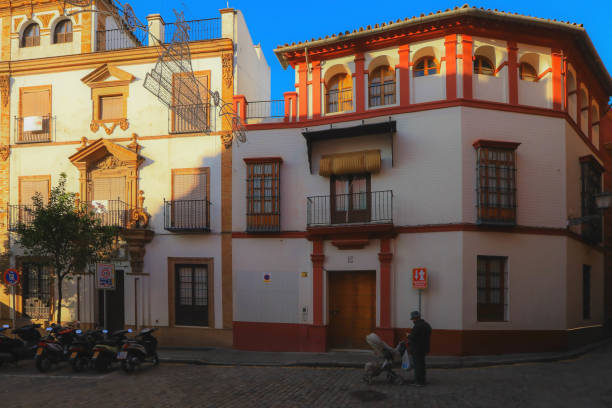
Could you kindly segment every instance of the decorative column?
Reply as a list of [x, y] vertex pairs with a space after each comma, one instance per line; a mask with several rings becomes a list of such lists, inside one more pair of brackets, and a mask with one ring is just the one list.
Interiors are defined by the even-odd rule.
[[314, 119], [321, 117], [321, 98], [322, 100], [321, 91], [321, 68], [320, 61], [312, 61], [312, 96], [313, 100], [312, 105], [312, 115]]
[[562, 56], [562, 51], [558, 49], [552, 49], [552, 84], [553, 88], [552, 92], [553, 96], [553, 109], [558, 111], [562, 110], [563, 89], [562, 70], [563, 57]]
[[588, 137], [592, 142], [592, 99], [591, 95], [588, 95], [588, 133]]
[[519, 101], [518, 100], [518, 63], [517, 59], [518, 55], [518, 49], [517, 45], [515, 41], [508, 41], [508, 85], [509, 103], [512, 105], [517, 105]]
[[452, 100], [457, 98], [457, 59], [456, 55], [457, 35], [453, 34], [445, 37], [445, 50], [446, 72], [446, 94], [447, 100]]
[[297, 65], [299, 81], [298, 86], [299, 110], [299, 120], [306, 120], [308, 117], [308, 97], [307, 76], [308, 72], [307, 69], [307, 65], [305, 63]]
[[473, 61], [472, 52], [473, 44], [472, 37], [468, 35], [462, 34], [462, 56], [463, 96], [464, 99], [473, 99], [473, 82], [472, 78], [473, 74]]
[[396, 68], [399, 70], [399, 80], [400, 86], [399, 90], [400, 96], [400, 106], [408, 106], [410, 103], [410, 47], [407, 43], [406, 45], [401, 45], [398, 52], [399, 58], [399, 63]]
[[563, 78], [563, 104], [564, 104], [563, 108], [565, 112], [569, 112], [568, 105], [569, 100], [568, 85], [567, 81], [568, 77], [568, 64], [567, 57], [563, 57], [563, 73], [562, 71]]
[[284, 109], [285, 107], [284, 121], [287, 122], [292, 121], [292, 122], [296, 121], [297, 115], [297, 99], [298, 95], [297, 92], [286, 92], [282, 95], [284, 95]]
[[577, 123], [578, 129], [582, 130], [581, 124], [582, 124], [582, 108], [581, 90], [582, 88], [577, 73], [576, 78], [576, 93], [577, 119]]
[[324, 260], [323, 247], [323, 240], [317, 240], [313, 242], [313, 252], [311, 256], [313, 267], [313, 323], [314, 326], [321, 326], [324, 324], [323, 319], [323, 264]]
[[380, 306], [379, 325], [376, 330], [377, 334], [387, 343], [391, 345], [395, 345], [394, 330], [391, 323], [391, 308], [392, 304], [391, 285], [391, 264], [393, 256], [391, 252], [391, 238], [382, 238], [380, 241], [380, 251], [379, 255], [380, 269], [380, 295], [379, 302]]
[[243, 95], [234, 95], [233, 97], [234, 111], [237, 113], [241, 120], [243, 124], [246, 124], [247, 116], [247, 101], [245, 96]]
[[355, 55], [355, 75], [354, 73], [355, 81], [355, 109], [357, 113], [361, 113], [365, 111], [365, 99], [364, 68], [365, 58], [362, 52]]

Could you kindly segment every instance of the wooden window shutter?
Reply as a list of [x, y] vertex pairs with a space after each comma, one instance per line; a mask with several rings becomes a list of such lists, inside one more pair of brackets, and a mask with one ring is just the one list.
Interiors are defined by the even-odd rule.
[[124, 117], [123, 108], [123, 102], [124, 98], [123, 95], [116, 95], [112, 96], [100, 96], [100, 108], [99, 116], [100, 120], [120, 119]]
[[93, 182], [93, 200], [116, 200], [118, 199], [125, 202], [125, 177], [105, 177], [101, 178], [95, 178]]
[[29, 206], [33, 205], [33, 199], [34, 195], [38, 192], [42, 195], [43, 203], [48, 203], [49, 197], [49, 180], [21, 180], [20, 195], [20, 204], [23, 205]]
[[205, 173], [201, 173], [199, 174], [175, 174], [174, 177], [173, 184], [174, 200], [207, 200], [207, 178]]
[[50, 92], [49, 88], [44, 90], [32, 91], [24, 91], [22, 94], [21, 106], [22, 112], [21, 110], [22, 117], [35, 116], [49, 116], [51, 111], [50, 100]]

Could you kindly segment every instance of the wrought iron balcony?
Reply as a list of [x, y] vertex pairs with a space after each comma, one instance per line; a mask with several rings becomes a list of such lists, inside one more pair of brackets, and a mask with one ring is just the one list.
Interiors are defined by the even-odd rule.
[[109, 30], [100, 30], [96, 32], [96, 51], [105, 51], [135, 48], [147, 46], [148, 42], [148, 32], [143, 30], [134, 30], [133, 32], [123, 29], [113, 29]]
[[247, 122], [254, 120], [263, 120], [273, 118], [284, 118], [285, 114], [285, 100], [271, 100], [269, 101], [258, 101], [248, 102], [246, 105], [246, 118]]
[[393, 224], [393, 191], [389, 191], [367, 192], [321, 196], [307, 197], [307, 227], [314, 227], [338, 225], [361, 224]]
[[209, 120], [210, 104], [203, 104], [180, 105], [176, 105], [169, 109], [168, 112], [169, 128], [171, 133], [192, 133], [201, 132], [203, 128], [209, 128], [210, 126]]
[[210, 231], [210, 210], [211, 202], [204, 200], [178, 200], [168, 201], [164, 200], [164, 228], [169, 231], [194, 231], [206, 232]]
[[55, 124], [54, 118], [49, 115], [43, 115], [41, 116], [15, 117], [15, 142], [18, 144], [51, 142], [54, 132], [53, 132]]
[[[205, 40], [211, 40], [221, 38], [221, 18], [215, 18], [185, 21], [188, 27], [188, 40], [191, 42]], [[176, 30], [176, 23], [167, 23], [165, 26], [165, 43], [170, 43]]]
[[31, 224], [34, 219], [34, 209], [32, 206], [18, 205], [8, 205], [8, 231], [16, 231], [19, 224], [21, 223], [27, 226], [31, 225]]
[[127, 227], [128, 219], [130, 211], [129, 205], [120, 200], [95, 200], [97, 201], [86, 202], [87, 208], [97, 218], [101, 221], [102, 225], [118, 227], [124, 229]]

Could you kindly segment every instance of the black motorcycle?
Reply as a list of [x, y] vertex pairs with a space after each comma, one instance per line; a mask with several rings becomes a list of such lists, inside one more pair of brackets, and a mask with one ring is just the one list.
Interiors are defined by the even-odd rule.
[[117, 358], [117, 355], [126, 340], [126, 335], [129, 330], [120, 330], [113, 333], [109, 336], [107, 335], [108, 331], [104, 330], [105, 338], [95, 344], [91, 361], [94, 368], [99, 372], [105, 372]]
[[92, 330], [84, 332], [80, 330], [76, 330], [74, 339], [68, 351], [69, 359], [69, 363], [71, 364], [73, 371], [80, 372], [89, 367], [91, 358], [92, 358], [94, 345], [103, 340], [103, 331], [99, 329], [97, 330]]
[[41, 372], [45, 372], [49, 370], [53, 364], [57, 364], [68, 360], [68, 351], [76, 334], [76, 329], [63, 327], [54, 324], [52, 326], [47, 328], [48, 335], [39, 341], [35, 359], [36, 368]]
[[9, 325], [4, 325], [0, 330], [0, 366], [4, 363], [16, 363], [21, 360], [30, 359], [34, 356], [41, 336], [38, 330], [41, 326], [40, 324], [31, 324], [12, 330], [12, 333], [19, 338], [14, 338], [8, 337], [5, 333], [9, 330]]
[[131, 373], [143, 363], [143, 362], [150, 361], [155, 365], [159, 365], [159, 358], [157, 352], [157, 339], [151, 334], [157, 329], [153, 328], [148, 328], [142, 330], [136, 337], [127, 341], [123, 346], [117, 358], [121, 363], [122, 369], [127, 373]]

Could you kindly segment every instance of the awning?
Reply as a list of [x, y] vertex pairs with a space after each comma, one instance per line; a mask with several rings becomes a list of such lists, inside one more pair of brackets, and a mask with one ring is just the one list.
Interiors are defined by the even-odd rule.
[[319, 169], [319, 175], [326, 177], [333, 175], [362, 174], [365, 173], [379, 173], [381, 166], [381, 154], [380, 150], [369, 150], [331, 155], [326, 155], [321, 158]]

